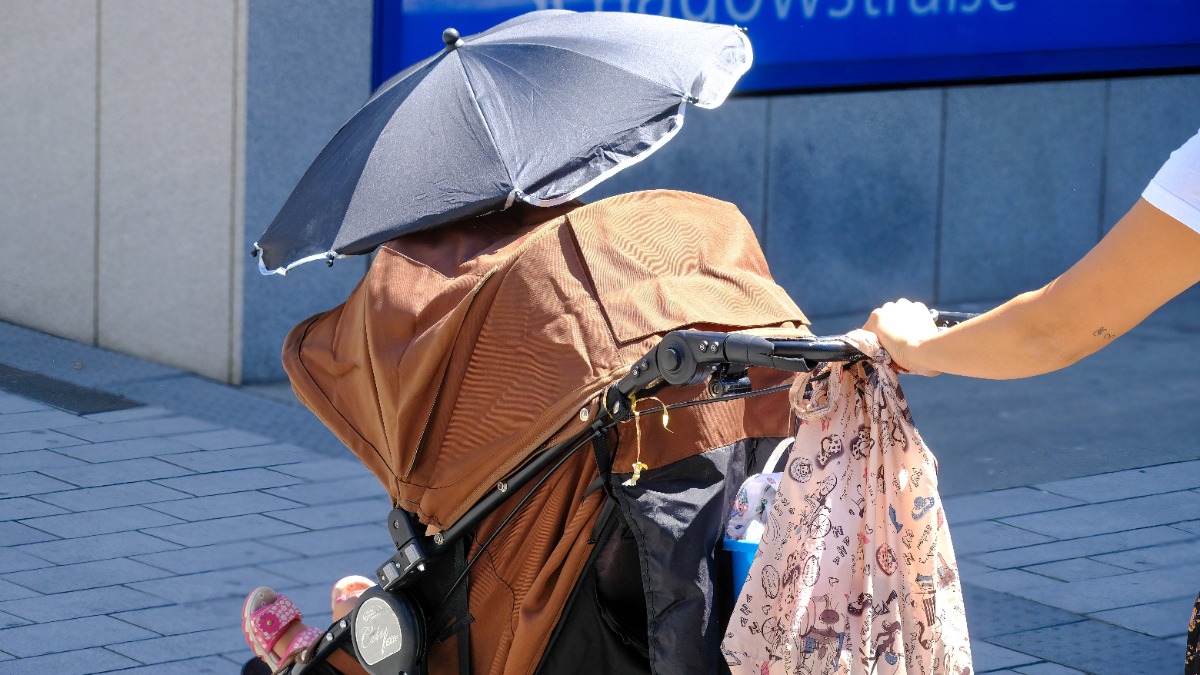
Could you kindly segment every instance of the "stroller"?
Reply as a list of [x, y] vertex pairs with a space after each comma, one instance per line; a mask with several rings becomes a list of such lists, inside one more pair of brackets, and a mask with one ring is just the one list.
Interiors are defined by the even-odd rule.
[[[380, 247], [370, 271], [345, 304], [293, 328], [284, 347], [284, 364], [298, 397], [331, 428], [384, 484], [395, 507], [386, 521], [397, 552], [377, 569], [378, 586], [364, 594], [352, 614], [330, 627], [291, 670], [292, 675], [327, 673], [413, 674], [654, 673], [662, 675], [727, 672], [719, 647], [733, 601], [729, 558], [719, 549], [727, 515], [738, 487], [794, 429], [786, 395], [794, 372], [808, 372], [821, 362], [862, 356], [838, 339], [812, 337], [803, 313], [772, 279], [752, 229], [734, 206], [687, 192], [651, 191], [545, 209], [518, 206], [446, 229], [407, 235]], [[353, 657], [357, 670], [328, 665], [334, 654]]]

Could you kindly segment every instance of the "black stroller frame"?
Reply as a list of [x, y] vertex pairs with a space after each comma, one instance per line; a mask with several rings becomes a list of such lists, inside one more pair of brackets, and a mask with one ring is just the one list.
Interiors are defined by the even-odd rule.
[[[747, 368], [756, 366], [791, 372], [810, 372], [825, 362], [856, 362], [866, 357], [839, 336], [795, 338], [767, 338], [749, 334], [683, 330], [670, 332], [625, 375], [601, 394], [604, 409], [582, 432], [541, 452], [505, 480], [498, 482], [450, 528], [428, 537], [420, 531], [410, 513], [396, 508], [388, 516], [388, 530], [398, 551], [375, 571], [379, 586], [364, 593], [357, 607], [345, 618], [330, 626], [302, 661], [291, 666], [290, 675], [320, 675], [331, 672], [325, 661], [338, 649], [348, 650], [371, 675], [424, 675], [424, 661], [429, 644], [458, 634], [460, 674], [469, 674], [469, 616], [463, 584], [472, 565], [526, 502], [521, 500], [470, 561], [465, 560], [467, 536], [521, 488], [538, 478], [526, 498], [583, 446], [593, 443], [602, 477], [598, 483], [607, 489], [612, 463], [601, 441], [610, 429], [634, 416], [633, 401], [669, 386], [691, 386], [707, 380], [708, 398], [671, 405], [667, 409], [776, 392], [784, 386], [754, 391]], [[451, 554], [457, 577], [448, 587], [440, 590], [441, 601], [430, 607], [411, 590], [437, 559]], [[972, 313], [931, 311], [936, 324], [948, 328], [976, 315]], [[454, 621], [437, 635], [429, 634], [430, 616]], [[444, 616], [447, 608], [453, 609], [453, 617]]]

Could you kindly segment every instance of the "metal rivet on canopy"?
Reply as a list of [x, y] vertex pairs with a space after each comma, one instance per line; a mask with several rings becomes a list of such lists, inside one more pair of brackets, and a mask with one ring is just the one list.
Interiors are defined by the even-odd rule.
[[442, 38], [448, 49], [452, 50], [458, 47], [462, 46], [463, 42], [458, 31], [454, 28], [448, 28], [443, 31]]

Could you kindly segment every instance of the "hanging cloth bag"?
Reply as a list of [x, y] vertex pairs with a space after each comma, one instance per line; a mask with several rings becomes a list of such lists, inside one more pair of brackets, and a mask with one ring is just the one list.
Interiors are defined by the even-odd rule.
[[917, 432], [889, 359], [872, 333], [854, 330], [845, 338], [869, 358], [850, 365], [834, 362], [796, 380], [790, 399], [801, 424], [759, 548], [727, 629], [721, 650], [734, 675], [829, 675], [969, 675], [972, 671], [969, 641], [957, 567], [937, 487], [935, 459]]

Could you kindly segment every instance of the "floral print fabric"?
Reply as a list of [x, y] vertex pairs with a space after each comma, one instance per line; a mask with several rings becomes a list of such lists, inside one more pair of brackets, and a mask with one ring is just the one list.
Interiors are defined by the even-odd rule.
[[763, 538], [727, 629], [722, 651], [734, 675], [806, 674], [970, 675], [972, 668], [965, 614], [955, 558], [937, 487], [935, 459], [918, 434], [888, 358], [872, 334], [856, 330], [846, 337], [870, 358], [851, 365], [833, 363], [798, 379], [792, 391], [792, 403], [801, 422]]

